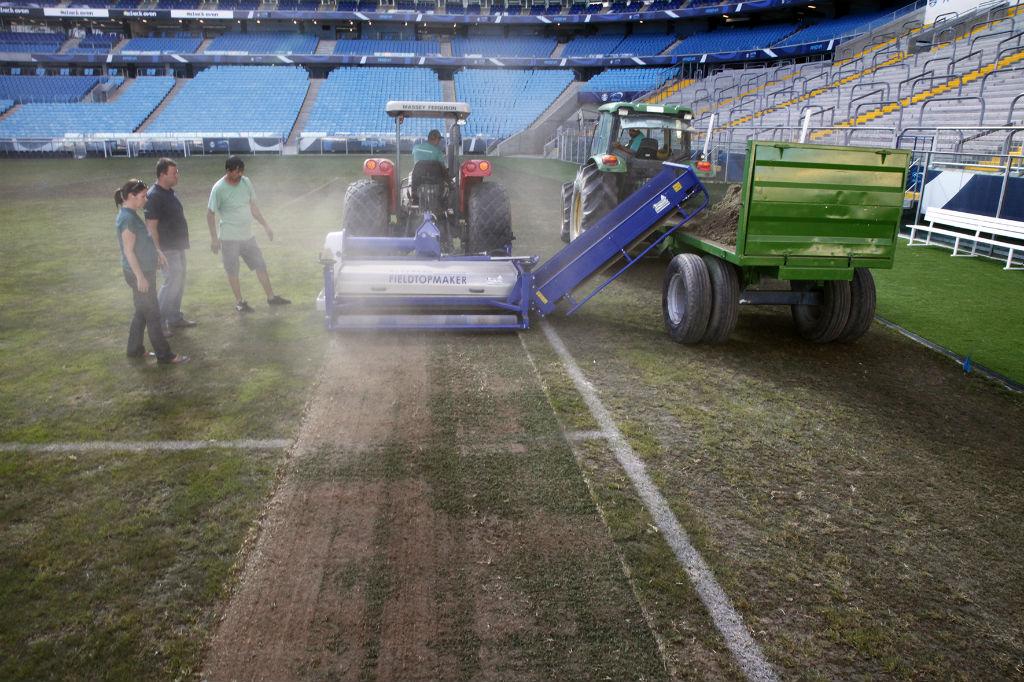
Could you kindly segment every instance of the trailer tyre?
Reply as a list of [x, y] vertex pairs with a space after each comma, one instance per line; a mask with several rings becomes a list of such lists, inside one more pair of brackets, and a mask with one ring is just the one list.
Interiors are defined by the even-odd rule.
[[600, 171], [595, 164], [589, 164], [580, 169], [573, 185], [573, 193], [570, 207], [569, 240], [578, 238], [582, 233], [591, 227], [618, 204], [617, 179], [614, 174]]
[[[791, 305], [794, 322], [800, 335], [807, 340], [817, 343], [825, 343], [835, 341], [844, 330], [850, 317], [851, 299], [850, 282], [838, 280], [826, 280], [821, 288], [822, 298], [822, 305]], [[791, 285], [793, 291], [808, 291], [816, 288], [812, 282], [793, 281]]]
[[468, 235], [466, 253], [480, 253], [504, 250], [510, 247], [513, 238], [511, 226], [511, 212], [509, 199], [503, 186], [497, 183], [480, 183], [473, 186], [468, 197], [466, 218]]
[[707, 266], [700, 256], [693, 254], [679, 254], [670, 263], [663, 282], [663, 318], [670, 337], [678, 343], [695, 343], [701, 341], [707, 330], [712, 305], [711, 298], [711, 281]]
[[565, 243], [570, 243], [570, 225], [574, 183], [572, 182], [562, 183], [561, 189], [562, 209], [562, 219], [560, 235], [561, 240]]
[[365, 236], [381, 236], [387, 234], [389, 221], [387, 187], [384, 183], [370, 179], [364, 178], [349, 185], [345, 194], [341, 228], [349, 234]]
[[862, 337], [869, 329], [874, 319], [876, 307], [876, 290], [872, 274], [868, 268], [856, 268], [850, 285], [851, 293], [851, 311], [847, 323], [836, 340], [842, 342], [853, 342]]
[[738, 320], [740, 287], [738, 271], [733, 265], [723, 259], [709, 255], [703, 255], [703, 259], [709, 274], [711, 291], [710, 300], [710, 314], [707, 328], [701, 341], [709, 343], [724, 343], [734, 330]]

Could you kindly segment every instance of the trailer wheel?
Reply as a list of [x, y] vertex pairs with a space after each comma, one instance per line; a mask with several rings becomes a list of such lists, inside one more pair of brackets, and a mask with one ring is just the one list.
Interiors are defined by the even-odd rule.
[[573, 197], [573, 192], [574, 182], [562, 183], [561, 189], [562, 209], [562, 218], [560, 236], [561, 240], [565, 243], [569, 243], [570, 239], [570, 232], [571, 208]]
[[670, 338], [679, 343], [695, 343], [700, 341], [706, 332], [711, 311], [711, 282], [707, 266], [700, 256], [693, 254], [681, 254], [674, 257], [670, 263], [663, 282], [663, 319]]
[[610, 211], [618, 204], [617, 178], [612, 173], [602, 172], [593, 163], [580, 168], [573, 186], [573, 193], [570, 207], [569, 240], [577, 238]]
[[365, 177], [349, 185], [345, 194], [341, 228], [350, 234], [365, 236], [379, 236], [387, 234], [389, 222], [387, 188], [385, 184]]
[[[835, 341], [843, 331], [850, 317], [851, 297], [850, 282], [839, 280], [826, 280], [821, 288], [822, 298], [822, 305], [791, 305], [794, 322], [799, 333], [803, 338], [816, 343], [825, 343]], [[818, 288], [811, 282], [792, 281], [791, 288], [795, 291], [807, 291]]]
[[733, 265], [723, 259], [709, 255], [704, 255], [703, 259], [709, 274], [711, 289], [710, 316], [708, 326], [701, 340], [708, 343], [723, 343], [729, 338], [738, 321], [740, 286], [738, 271]]
[[510, 247], [512, 239], [510, 202], [503, 186], [497, 183], [478, 183], [471, 188], [467, 203], [467, 244], [466, 253], [481, 253], [502, 250]]
[[856, 268], [850, 285], [851, 291], [851, 310], [849, 318], [843, 330], [838, 337], [836, 341], [845, 342], [853, 342], [862, 337], [869, 329], [874, 319], [876, 307], [876, 290], [872, 274], [868, 268]]

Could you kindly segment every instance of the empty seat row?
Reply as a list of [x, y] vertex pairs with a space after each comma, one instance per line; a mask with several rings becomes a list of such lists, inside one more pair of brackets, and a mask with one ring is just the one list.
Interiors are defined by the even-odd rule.
[[67, 37], [62, 33], [6, 31], [0, 33], [0, 52], [35, 53], [57, 53]]
[[610, 69], [602, 72], [592, 78], [582, 86], [581, 90], [593, 92], [627, 92], [638, 93], [651, 91], [661, 86], [668, 80], [678, 74], [678, 68], [660, 68]]
[[440, 55], [440, 46], [437, 41], [366, 39], [356, 39], [354, 40], [337, 40], [334, 49], [334, 54], [343, 55], [405, 54], [411, 54], [421, 56]]
[[727, 28], [686, 37], [672, 50], [672, 54], [696, 54], [726, 52], [733, 52], [766, 48], [775, 44], [793, 32], [796, 25], [786, 23], [751, 27]]
[[25, 138], [56, 138], [69, 134], [86, 134], [101, 133], [126, 134], [135, 131], [158, 106], [174, 86], [174, 79], [169, 77], [136, 78], [124, 88], [113, 101], [105, 103], [39, 103], [25, 104], [0, 121], [0, 138], [20, 137]]
[[202, 42], [202, 38], [194, 36], [179, 36], [177, 37], [141, 37], [133, 38], [127, 42], [121, 50], [122, 53], [195, 53], [198, 49]]
[[[441, 101], [443, 97], [440, 84], [432, 70], [422, 68], [358, 67], [342, 67], [332, 71], [320, 89], [305, 127], [305, 131], [340, 136], [393, 135], [396, 122], [385, 114], [385, 105], [388, 100]], [[444, 122], [439, 120], [410, 118], [403, 123], [402, 135], [423, 136], [432, 128], [439, 128]]]
[[220, 52], [240, 52], [256, 54], [315, 54], [319, 40], [317, 36], [291, 32], [243, 33], [226, 33], [214, 39], [204, 51], [208, 54]]
[[588, 57], [623, 56], [647, 56], [658, 55], [670, 46], [675, 40], [674, 36], [651, 34], [635, 34], [630, 36], [614, 35], [578, 36], [569, 42], [561, 53], [561, 57]]
[[517, 37], [485, 36], [478, 37], [456, 37], [452, 42], [452, 55], [459, 56], [509, 57], [520, 58], [546, 58], [550, 56], [556, 45], [556, 39], [538, 36]]
[[464, 135], [500, 139], [524, 130], [540, 116], [573, 80], [573, 72], [568, 70], [468, 69], [455, 73], [455, 86], [457, 99], [470, 103], [472, 110]]
[[37, 102], [78, 102], [101, 80], [97, 76], [48, 76], [12, 75], [10, 76], [0, 76], [0, 98], [13, 100], [18, 103]]
[[878, 12], [866, 14], [855, 15], [836, 19], [821, 21], [798, 31], [781, 42], [780, 45], [793, 45], [837, 38], [856, 34], [862, 31], [871, 22], [882, 17], [883, 13]]
[[148, 127], [147, 132], [180, 133], [228, 132], [233, 133], [267, 133], [286, 139], [294, 124], [309, 86], [308, 75], [303, 68], [291, 66], [216, 66], [201, 71], [183, 87], [177, 95]]

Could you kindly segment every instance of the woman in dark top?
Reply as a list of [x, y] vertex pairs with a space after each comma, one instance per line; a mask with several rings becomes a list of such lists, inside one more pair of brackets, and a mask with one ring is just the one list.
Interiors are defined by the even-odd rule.
[[147, 185], [138, 179], [131, 179], [115, 192], [114, 198], [119, 210], [116, 220], [116, 228], [121, 252], [124, 277], [132, 291], [135, 310], [130, 326], [127, 353], [130, 358], [143, 358], [146, 353], [143, 343], [143, 334], [148, 329], [149, 338], [158, 362], [162, 364], [179, 364], [189, 361], [188, 356], [173, 353], [163, 333], [155, 286], [158, 261], [158, 251], [137, 211], [145, 205], [147, 198]]

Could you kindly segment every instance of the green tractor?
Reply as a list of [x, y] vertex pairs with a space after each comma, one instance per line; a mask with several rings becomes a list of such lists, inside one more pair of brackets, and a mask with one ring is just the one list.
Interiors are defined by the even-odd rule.
[[663, 161], [689, 163], [691, 158], [692, 110], [679, 106], [621, 102], [603, 104], [598, 110], [599, 116], [589, 157], [579, 170], [574, 181], [562, 184], [562, 215], [561, 238], [566, 243], [576, 238], [661, 170]]
[[[493, 165], [486, 159], [460, 159], [462, 144], [461, 128], [470, 114], [470, 105], [460, 102], [388, 101], [385, 110], [396, 124], [395, 158], [368, 158], [363, 165], [364, 178], [350, 184], [346, 191], [342, 216], [342, 229], [351, 234], [366, 236], [413, 236], [428, 211], [441, 232], [442, 246], [445, 253], [454, 253], [457, 238], [461, 252], [468, 254], [484, 253], [510, 255], [512, 239], [510, 202], [503, 185], [483, 181], [492, 175]], [[421, 161], [411, 165], [408, 175], [402, 176], [401, 127], [406, 118], [445, 119], [448, 139], [444, 145], [445, 162]]]

